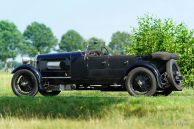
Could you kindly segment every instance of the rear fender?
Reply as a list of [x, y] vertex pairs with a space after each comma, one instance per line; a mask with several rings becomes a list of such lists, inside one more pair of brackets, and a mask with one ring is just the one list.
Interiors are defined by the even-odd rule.
[[14, 69], [11, 73], [13, 74], [20, 70], [25, 69], [26, 69], [30, 71], [35, 75], [38, 82], [39, 89], [44, 90], [44, 87], [42, 87], [41, 82], [41, 75], [39, 71], [33, 66], [28, 64], [23, 64], [25, 65], [22, 65]]
[[161, 85], [160, 74], [160, 73], [154, 64], [147, 62], [146, 62], [140, 61], [142, 62], [138, 62], [130, 66], [129, 67], [126, 73], [125, 74], [125, 78], [131, 70], [137, 67], [142, 67], [147, 68], [152, 71], [156, 78], [157, 83], [160, 89], [161, 87], [163, 90], [163, 86]]

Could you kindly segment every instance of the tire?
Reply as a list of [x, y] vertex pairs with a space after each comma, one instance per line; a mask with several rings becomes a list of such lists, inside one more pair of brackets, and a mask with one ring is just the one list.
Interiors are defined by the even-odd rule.
[[157, 85], [155, 76], [149, 69], [142, 67], [137, 67], [130, 71], [126, 79], [125, 86], [126, 84], [126, 88], [129, 94], [133, 96], [140, 96], [138, 95], [150, 96], [154, 95], [157, 89]]
[[61, 91], [52, 91], [50, 92], [42, 90], [39, 90], [39, 93], [44, 96], [58, 96], [56, 95], [60, 94]]
[[177, 91], [182, 90], [182, 85], [181, 81], [176, 80], [176, 77], [178, 73], [180, 76], [180, 70], [175, 60], [172, 59], [168, 61], [166, 65], [166, 69], [167, 75], [168, 80], [174, 90], [179, 90]]
[[12, 90], [16, 96], [35, 96], [37, 94], [38, 90], [38, 82], [36, 76], [30, 71], [26, 69], [21, 69], [23, 70], [20, 70], [15, 73], [12, 78], [11, 85]]

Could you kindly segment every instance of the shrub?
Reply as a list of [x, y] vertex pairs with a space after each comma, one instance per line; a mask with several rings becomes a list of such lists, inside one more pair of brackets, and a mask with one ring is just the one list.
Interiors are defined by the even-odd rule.
[[189, 30], [185, 24], [183, 23], [177, 24], [171, 19], [167, 19], [163, 20], [147, 15], [143, 17], [138, 18], [138, 27], [133, 28], [131, 35], [131, 39], [133, 44], [129, 47], [126, 47], [126, 51], [131, 54], [147, 54], [158, 51], [165, 51], [179, 54], [180, 58], [179, 62], [178, 63], [185, 78], [184, 82], [184, 86], [193, 87], [194, 85], [194, 36], [194, 32], [193, 30]]

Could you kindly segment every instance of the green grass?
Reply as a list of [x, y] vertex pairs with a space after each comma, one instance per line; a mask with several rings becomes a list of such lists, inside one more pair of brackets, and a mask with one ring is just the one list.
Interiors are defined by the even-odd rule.
[[60, 129], [65, 128], [72, 129], [124, 129], [133, 128], [137, 129], [146, 128], [150, 129], [161, 128], [194, 128], [194, 89], [184, 89], [183, 92], [175, 92], [171, 95], [167, 97], [162, 96], [154, 97], [133, 97], [129, 96], [127, 92], [111, 92], [89, 91], [68, 91], [62, 92], [59, 96], [55, 97], [45, 97], [38, 95], [35, 97], [15, 97], [11, 90], [10, 86], [10, 82], [11, 76], [6, 73], [0, 73], [0, 96], [0, 128], [5, 129], [15, 128], [22, 129], [40, 129], [44, 128], [51, 129]]

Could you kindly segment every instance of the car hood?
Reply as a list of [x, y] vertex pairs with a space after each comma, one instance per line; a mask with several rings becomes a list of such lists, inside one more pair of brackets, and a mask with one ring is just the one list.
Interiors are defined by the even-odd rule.
[[41, 54], [37, 56], [37, 60], [41, 60], [44, 59], [42, 60], [47, 59], [62, 59], [68, 56], [81, 56], [85, 54], [85, 52], [65, 52], [63, 53], [57, 53], [45, 54]]

